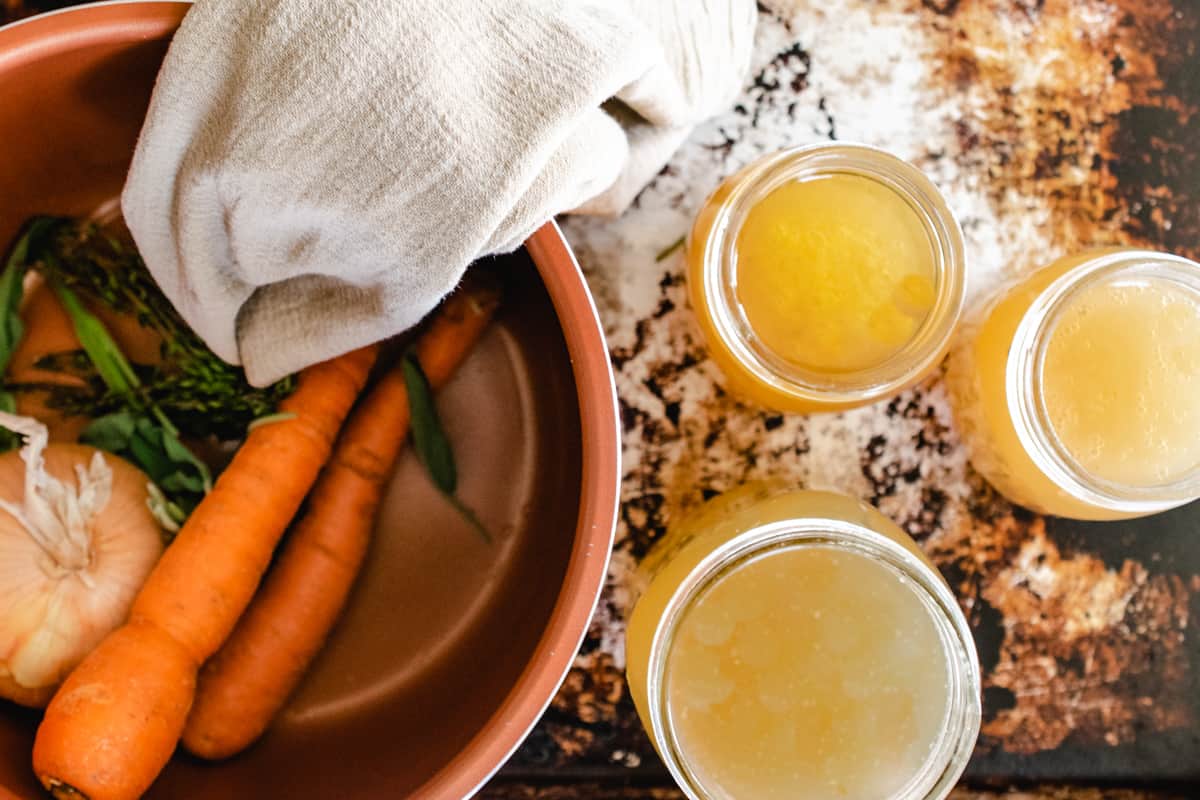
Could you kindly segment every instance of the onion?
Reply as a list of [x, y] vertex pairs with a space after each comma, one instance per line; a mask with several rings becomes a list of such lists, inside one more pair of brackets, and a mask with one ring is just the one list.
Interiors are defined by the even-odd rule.
[[163, 551], [162, 532], [149, 507], [149, 478], [128, 462], [89, 446], [49, 442], [46, 426], [34, 419], [0, 412], [0, 424], [25, 438], [21, 451], [0, 454], [0, 696], [28, 706], [44, 706], [60, 682], [105, 636], [125, 620], [135, 595]]

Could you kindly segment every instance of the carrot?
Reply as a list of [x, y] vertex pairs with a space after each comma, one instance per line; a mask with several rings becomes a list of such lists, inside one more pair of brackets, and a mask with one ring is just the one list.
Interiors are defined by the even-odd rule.
[[146, 791], [174, 751], [192, 703], [198, 667], [222, 645], [252, 597], [276, 545], [329, 456], [339, 429], [364, 385], [379, 349], [372, 345], [302, 371], [294, 393], [280, 404], [280, 411], [295, 416], [253, 429], [209, 494], [198, 504], [139, 592], [126, 625], [110, 634], [68, 677], [50, 703], [34, 740], [33, 763], [37, 776], [55, 797], [76, 800], [134, 800]]
[[[201, 670], [196, 697], [183, 733], [183, 745], [194, 754], [209, 759], [227, 758], [250, 745], [261, 735], [295, 689], [338, 618], [361, 567], [384, 490], [406, 438], [410, 417], [407, 393], [400, 366], [386, 372], [351, 415], [326, 466], [307, 501], [307, 510], [295, 526], [270, 572], [228, 641]], [[450, 297], [416, 344], [416, 355], [434, 389], [445, 383], [483, 332], [496, 308], [497, 294], [492, 288], [475, 285]]]

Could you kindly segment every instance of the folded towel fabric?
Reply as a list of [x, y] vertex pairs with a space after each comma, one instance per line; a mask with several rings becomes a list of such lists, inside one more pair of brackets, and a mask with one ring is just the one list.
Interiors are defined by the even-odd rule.
[[756, 15], [752, 0], [197, 0], [165, 59], [122, 198], [126, 221], [154, 276], [186, 319], [222, 359], [243, 364], [252, 383], [263, 385], [315, 362], [404, 330], [419, 321], [457, 282], [472, 259], [514, 249], [546, 220], [563, 211], [618, 214], [659, 170], [695, 124], [731, 103], [748, 67]]

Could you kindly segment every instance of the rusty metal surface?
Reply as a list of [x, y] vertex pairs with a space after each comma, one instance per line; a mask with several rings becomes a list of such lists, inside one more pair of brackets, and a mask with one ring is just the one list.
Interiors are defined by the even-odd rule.
[[[875, 503], [922, 542], [956, 589], [975, 628], [985, 672], [986, 720], [968, 778], [972, 785], [1063, 781], [1174, 785], [1178, 798], [1200, 794], [1200, 505], [1141, 521], [1100, 525], [1042, 519], [1000, 500], [965, 463], [938, 376], [887, 404], [849, 413], [810, 418], [778, 416], [738, 403], [723, 393], [687, 312], [679, 254], [658, 261], [655, 254], [684, 233], [699, 203], [718, 181], [764, 151], [829, 138], [864, 140], [893, 150], [929, 172], [960, 214], [968, 241], [974, 298], [1064, 252], [1100, 244], [1129, 243], [1200, 256], [1200, 2], [1172, 0], [774, 0], [762, 3], [754, 72], [735, 109], [701, 128], [629, 212], [617, 222], [571, 219], [565, 225], [595, 292], [611, 345], [624, 417], [624, 507], [607, 592], [574, 669], [540, 726], [483, 796], [493, 798], [676, 798], [637, 721], [624, 684], [622, 639], [630, 576], [638, 560], [680, 512], [746, 479], [771, 475], [805, 486], [839, 489]], [[1151, 794], [1062, 786], [1003, 795], [1024, 800], [1148, 800]], [[4, 20], [69, 3], [0, 0]], [[1000, 794], [963, 789], [955, 800], [996, 800]]]
[[874, 503], [919, 539], [954, 586], [974, 626], [985, 672], [985, 723], [967, 782], [1071, 781], [1137, 784], [1173, 782], [1189, 797], [1200, 792], [1200, 505], [1132, 523], [1082, 524], [1037, 517], [998, 498], [966, 463], [939, 375], [892, 401], [844, 414], [805, 417], [773, 415], [725, 396], [687, 308], [681, 257], [656, 255], [684, 232], [708, 190], [762, 152], [832, 138], [865, 141], [895, 151], [928, 172], [958, 212], [967, 237], [972, 303], [1063, 253], [1101, 245], [1133, 244], [1200, 257], [1200, 4], [1114, 0], [835, 0], [762, 2], [754, 72], [735, 109], [701, 128], [629, 212], [616, 222], [570, 218], [564, 226], [590, 279], [610, 339], [624, 419], [624, 505], [608, 592], [575, 669], [547, 718], [504, 773], [513, 780], [609, 770], [647, 781], [661, 769], [637, 723], [623, 685], [621, 638], [632, 569], [675, 518], [704, 499], [749, 479], [769, 477], [850, 493]]

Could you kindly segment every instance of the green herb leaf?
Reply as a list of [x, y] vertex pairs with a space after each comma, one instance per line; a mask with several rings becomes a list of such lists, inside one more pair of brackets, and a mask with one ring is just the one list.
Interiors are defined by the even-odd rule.
[[[100, 416], [88, 426], [80, 440], [135, 462], [152, 479], [151, 509], [168, 530], [182, 522], [212, 486], [212, 472], [182, 441], [181, 429], [195, 436], [215, 435], [226, 440], [241, 439], [250, 421], [272, 415], [279, 401], [294, 389], [294, 379], [285, 379], [263, 390], [248, 386], [243, 371], [220, 360], [203, 344], [157, 287], [136, 250], [92, 225], [64, 218], [34, 218], [10, 254], [0, 278], [0, 374], [6, 366], [22, 334], [18, 312], [24, 275], [29, 268], [39, 269], [67, 312], [83, 348], [82, 352], [51, 354], [39, 360], [40, 368], [80, 378], [83, 384], [16, 383], [3, 386], [8, 391], [38, 390], [46, 392], [48, 406], [68, 415]], [[132, 365], [98, 317], [83, 303], [80, 294], [121, 314], [128, 315], [161, 337], [161, 365]], [[0, 408], [15, 407], [14, 395], [0, 390]]]
[[181, 484], [191, 487], [196, 491], [207, 493], [212, 487], [212, 476], [207, 464], [196, 457], [188, 447], [182, 443], [175, 429], [160, 424], [156, 429], [161, 431], [161, 445], [165, 453], [176, 468], [176, 474], [181, 476], [179, 480], [189, 479], [189, 483]]
[[453, 494], [457, 487], [457, 474], [451, 447], [439, 420], [433, 400], [432, 390], [415, 354], [409, 352], [403, 357], [402, 368], [409, 401], [412, 433], [414, 446], [419, 459], [426, 468], [435, 485], [444, 493]]
[[168, 507], [178, 512], [172, 518], [181, 523], [211, 487], [211, 475], [207, 465], [200, 461], [178, 439], [176, 435], [151, 416], [139, 416], [127, 409], [95, 419], [81, 434], [80, 441], [122, 457], [137, 465], [149, 477], [151, 482], [163, 497], [164, 502], [151, 508], [159, 517], [161, 509]]
[[179, 504], [191, 510], [211, 487], [211, 476], [206, 464], [200, 461], [178, 439], [174, 432], [164, 427], [158, 420], [144, 416], [135, 419], [135, 432], [129, 443], [129, 452], [133, 458], [155, 482]]
[[132, 407], [97, 419], [84, 432], [80, 440], [128, 459], [141, 468], [166, 496], [171, 504], [189, 514], [211, 487], [211, 474], [206, 464], [201, 461], [180, 441], [178, 431], [161, 410], [151, 405], [139, 409], [136, 392], [141, 386], [140, 379], [100, 320], [88, 311], [69, 288], [54, 282], [54, 289], [72, 321], [76, 334], [89, 358], [110, 391], [130, 399]]
[[121, 411], [97, 418], [89, 424], [80, 437], [82, 441], [100, 449], [115, 453], [127, 450], [135, 430], [135, 421], [131, 413], [127, 411]]
[[490, 544], [492, 541], [492, 537], [474, 511], [464, 504], [456, 495], [449, 493], [442, 493], [450, 503], [460, 514], [484, 542]]
[[35, 233], [35, 229], [30, 228], [19, 240], [11, 252], [0, 278], [0, 371], [6, 370], [11, 357], [23, 335], [23, 326], [19, 316], [19, 308], [23, 295], [23, 282], [26, 269], [28, 251], [31, 238]]
[[[250, 387], [242, 370], [217, 358], [189, 327], [155, 283], [136, 249], [92, 224], [68, 219], [47, 219], [47, 231], [30, 250], [26, 260], [49, 280], [69, 288], [83, 298], [134, 319], [161, 338], [161, 361], [155, 365], [134, 365], [141, 380], [136, 399], [120, 396], [109, 390], [94, 370], [83, 376], [87, 386], [52, 386], [47, 389], [46, 405], [68, 415], [90, 416], [127, 407], [153, 407], [161, 411], [183, 435], [199, 437], [213, 436], [226, 441], [242, 439], [251, 420], [274, 413], [280, 401], [294, 390], [295, 380], [292, 376], [265, 388]], [[48, 365], [53, 370], [71, 372], [72, 362], [66, 362], [63, 371]]]
[[138, 377], [101, 321], [86, 309], [72, 290], [55, 281], [52, 285], [57, 296], [70, 317], [77, 337], [100, 376], [111, 391], [131, 396], [140, 384]]
[[492, 538], [475, 513], [456, 496], [457, 472], [451, 446], [440, 421], [433, 400], [432, 390], [415, 354], [410, 351], [403, 356], [401, 367], [408, 396], [413, 444], [417, 455], [436, 487], [484, 541], [490, 543]]
[[[37, 219], [28, 224], [11, 251], [0, 276], [0, 376], [6, 372], [12, 357], [24, 334], [24, 327], [18, 314], [23, 296], [23, 286], [31, 249], [35, 246], [50, 228], [52, 220]], [[0, 451], [7, 451], [19, 446], [19, 438], [10, 431], [4, 430], [0, 433]], [[11, 413], [15, 412], [17, 402], [11, 392], [3, 391], [0, 395], [0, 408]]]
[[133, 462], [139, 465], [148, 476], [166, 492], [170, 491], [163, 485], [165, 480], [172, 472], [172, 462], [161, 446], [159, 431], [146, 424], [145, 420], [138, 418], [134, 434], [130, 439], [127, 454]]

